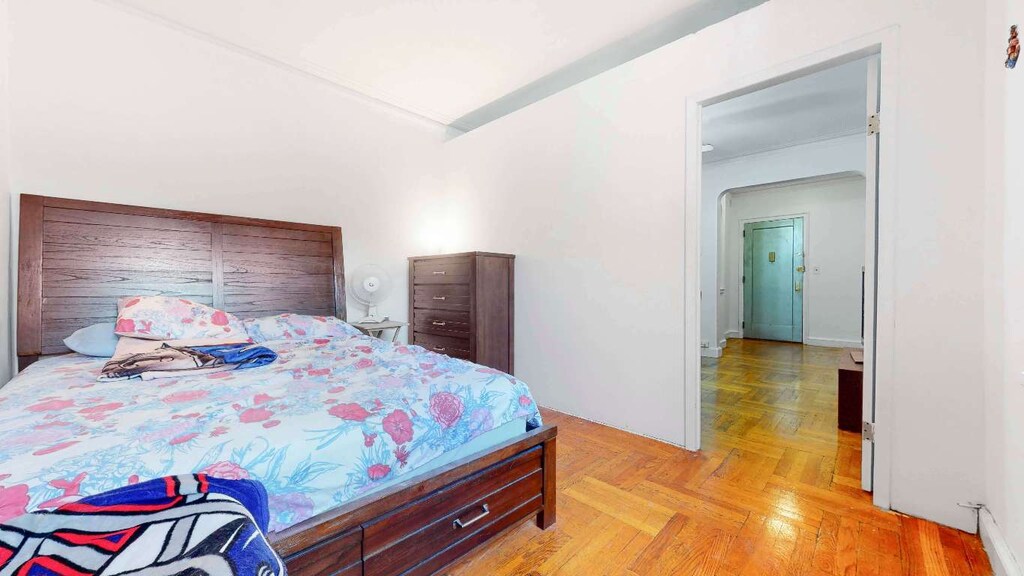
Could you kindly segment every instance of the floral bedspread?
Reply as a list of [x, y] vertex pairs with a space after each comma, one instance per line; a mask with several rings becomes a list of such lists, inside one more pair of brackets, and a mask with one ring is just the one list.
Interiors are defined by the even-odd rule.
[[71, 354], [38, 361], [0, 390], [0, 521], [37, 509], [50, 509], [87, 495], [167, 475], [200, 472], [223, 478], [248, 478], [262, 481], [270, 496], [271, 531], [281, 529], [373, 490], [376, 486], [412, 472], [425, 463], [491, 429], [517, 419], [540, 424], [540, 416], [527, 385], [513, 377], [482, 366], [432, 353], [418, 346], [395, 345], [364, 336], [264, 342], [280, 356], [277, 362], [260, 368], [158, 381], [96, 382], [103, 360]]

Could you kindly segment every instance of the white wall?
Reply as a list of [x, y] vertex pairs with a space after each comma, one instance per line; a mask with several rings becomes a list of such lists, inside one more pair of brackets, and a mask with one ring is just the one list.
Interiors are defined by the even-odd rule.
[[728, 192], [723, 199], [728, 205], [724, 246], [725, 268], [721, 272], [726, 294], [721, 298], [724, 309], [719, 312], [728, 318], [727, 330], [738, 337], [742, 332], [743, 308], [743, 226], [746, 222], [798, 215], [804, 215], [804, 264], [806, 268], [803, 285], [804, 313], [804, 342], [811, 345], [857, 347], [861, 346], [861, 269], [864, 263], [865, 247], [865, 182], [863, 177], [856, 176]]
[[11, 339], [10, 309], [13, 303], [10, 297], [8, 273], [11, 241], [10, 230], [10, 148], [8, 70], [9, 35], [8, 0], [0, 0], [0, 386], [6, 383], [12, 372], [13, 358]]
[[899, 119], [887, 124], [898, 134], [895, 208], [894, 340], [891, 403], [892, 448], [891, 503], [898, 510], [970, 530], [975, 528], [974, 514], [955, 503], [982, 497], [983, 396], [977, 381], [983, 357], [982, 230], [979, 177], [984, 167], [983, 147], [963, 144], [984, 141], [981, 123], [963, 122], [948, 130], [949, 110], [977, 116], [983, 104], [982, 37], [985, 15], [974, 3], [949, 0], [775, 0], [676, 42], [461, 137], [446, 145], [453, 172], [448, 186], [479, 216], [464, 242], [476, 248], [517, 252], [517, 370], [532, 386], [542, 404], [678, 443], [683, 441], [683, 207], [686, 99], [741, 76], [764, 70], [884, 28], [898, 25]]
[[[1018, 566], [1024, 561], [1024, 388], [1024, 270], [1020, 256], [1024, 250], [1024, 173], [1020, 160], [1024, 153], [1024, 111], [1019, 107], [1024, 95], [1024, 62], [1011, 72], [1002, 65], [1010, 24], [1018, 24], [1024, 31], [1024, 0], [990, 0], [988, 4], [988, 28], [985, 63], [987, 98], [985, 104], [987, 177], [985, 270], [983, 280], [987, 321], [984, 342], [987, 355], [985, 378], [985, 468], [986, 488], [985, 503]], [[988, 549], [994, 563], [1000, 560], [993, 548]]]
[[[709, 342], [712, 348], [716, 348], [730, 328], [728, 317], [719, 317], [719, 310], [725, 310], [732, 291], [728, 286], [720, 286], [719, 259], [725, 255], [717, 249], [722, 232], [719, 225], [719, 200], [727, 190], [751, 186], [847, 172], [863, 173], [865, 168], [866, 136], [853, 135], [844, 137], [795, 146], [704, 165], [702, 169], [701, 240], [701, 340]], [[726, 288], [726, 295], [719, 294], [720, 287]]]
[[[403, 320], [407, 315], [407, 256], [439, 248], [431, 233], [441, 223], [429, 217], [448, 208], [441, 183], [440, 156], [443, 128], [422, 124], [385, 108], [351, 96], [322, 81], [229, 50], [99, 2], [68, 0], [10, 0], [12, 43], [10, 57], [14, 194], [29, 193], [343, 226], [347, 270], [371, 261], [385, 266], [396, 279], [396, 291], [381, 310]], [[350, 317], [360, 318], [366, 310], [349, 300]]]
[[[1020, 63], [1015, 73], [1007, 81], [1006, 143], [1004, 235], [1003, 261], [1004, 277], [1003, 396], [993, 400], [1002, 429], [1001, 456], [1002, 474], [992, 479], [994, 489], [1002, 494], [998, 519], [1003, 525], [1009, 542], [1018, 562], [1024, 561], [1024, 460], [1024, 267], [1020, 258], [1024, 251], [1024, 169], [1020, 160], [1024, 155], [1024, 136], [1020, 133], [1024, 125], [1024, 113], [1019, 106], [1024, 99], [1024, 63]], [[1011, 15], [1019, 25], [1024, 26], [1024, 2], [1014, 1]]]

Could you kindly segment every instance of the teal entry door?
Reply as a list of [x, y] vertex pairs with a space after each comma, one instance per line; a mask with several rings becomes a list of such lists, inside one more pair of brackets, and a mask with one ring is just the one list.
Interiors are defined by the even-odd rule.
[[743, 336], [747, 338], [802, 342], [802, 306], [804, 266], [803, 251], [803, 217], [746, 223], [743, 231], [744, 249], [743, 296], [744, 307]]

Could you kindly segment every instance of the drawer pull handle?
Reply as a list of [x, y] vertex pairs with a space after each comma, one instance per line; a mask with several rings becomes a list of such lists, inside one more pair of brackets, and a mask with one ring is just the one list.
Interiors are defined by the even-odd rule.
[[446, 347], [436, 346], [435, 347], [434, 345], [433, 350], [440, 352], [442, 352], [446, 351]]
[[432, 321], [432, 325], [441, 327], [446, 326], [446, 322], [440, 321]]
[[454, 528], [466, 528], [470, 526], [480, 520], [489, 515], [490, 511], [488, 506], [486, 503], [482, 505], [482, 511], [480, 514], [465, 522], [460, 519], [454, 519]]
[[435, 275], [446, 275], [446, 271], [442, 270], [438, 271], [433, 271], [432, 274]]
[[442, 301], [446, 300], [446, 296], [433, 296], [432, 299], [434, 300], [438, 300]]

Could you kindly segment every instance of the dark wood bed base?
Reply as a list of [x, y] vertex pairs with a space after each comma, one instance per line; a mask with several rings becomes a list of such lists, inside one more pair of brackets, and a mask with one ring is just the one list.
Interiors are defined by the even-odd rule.
[[[18, 262], [17, 351], [21, 369], [43, 356], [68, 352], [61, 341], [74, 330], [100, 321], [114, 321], [119, 297], [143, 294], [180, 296], [248, 317], [286, 312], [331, 315], [345, 319], [345, 285], [341, 228], [29, 195], [21, 195]], [[556, 427], [545, 426], [432, 472], [337, 507], [269, 537], [293, 576], [375, 576], [435, 573], [494, 536], [533, 516], [542, 529], [555, 523]]]
[[270, 536], [273, 546], [286, 560], [289, 574], [303, 575], [379, 576], [401, 574], [433, 574], [449, 565], [477, 546], [528, 518], [535, 517], [538, 526], [544, 530], [555, 522], [556, 510], [555, 485], [556, 427], [544, 426], [489, 450], [453, 463], [425, 477], [410, 479], [389, 489], [351, 502]]

